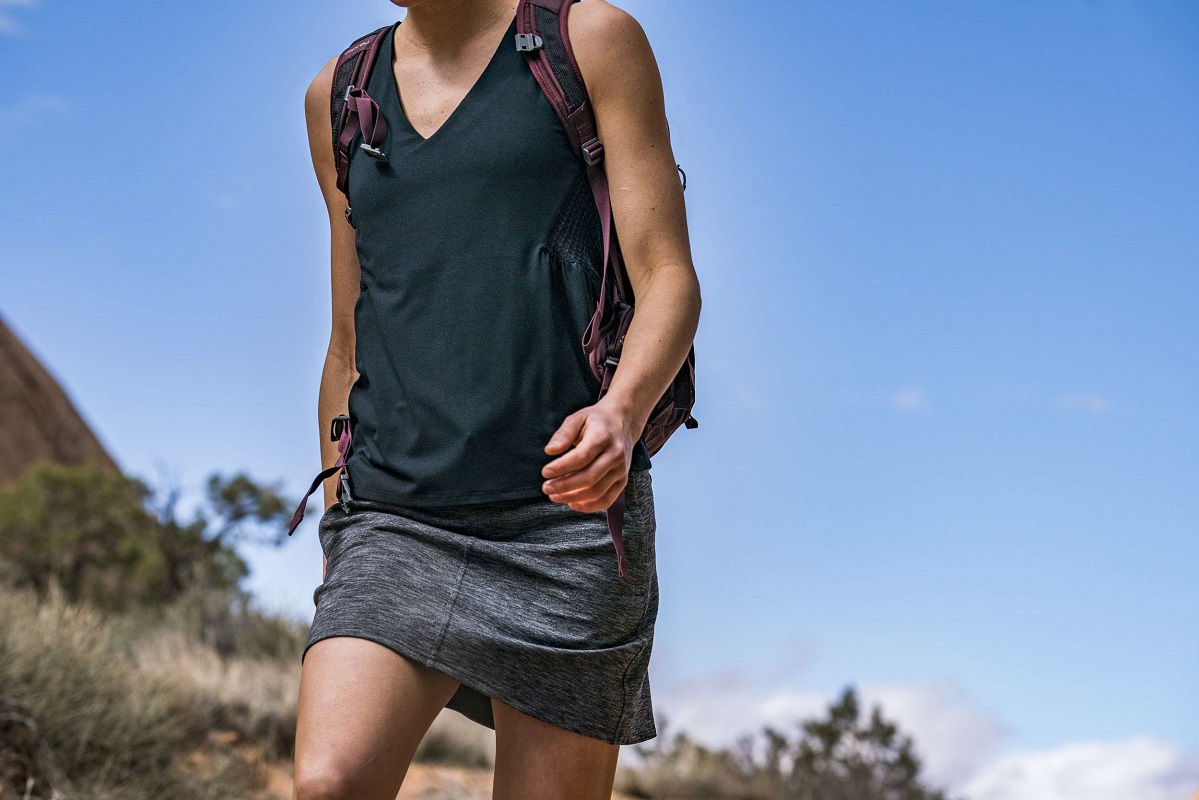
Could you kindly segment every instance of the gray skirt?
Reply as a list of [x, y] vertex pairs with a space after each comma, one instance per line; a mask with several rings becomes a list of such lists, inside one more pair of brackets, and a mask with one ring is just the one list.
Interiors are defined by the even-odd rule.
[[648, 672], [659, 599], [654, 544], [656, 526], [650, 470], [631, 471], [625, 491], [626, 510], [623, 531], [627, 578], [621, 581], [604, 511], [583, 513], [544, 497], [431, 508], [399, 507], [358, 499], [332, 505], [320, 519], [318, 533], [327, 562], [325, 580], [314, 590], [315, 615], [301, 661], [311, 644], [334, 635], [370, 639], [462, 683], [446, 706], [494, 730], [491, 698], [550, 724], [611, 743], [632, 745], [657, 736]]

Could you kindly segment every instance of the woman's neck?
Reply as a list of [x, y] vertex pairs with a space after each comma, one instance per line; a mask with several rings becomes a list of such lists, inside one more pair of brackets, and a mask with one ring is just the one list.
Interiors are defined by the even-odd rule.
[[418, 50], [435, 57], [461, 52], [480, 39], [494, 40], [492, 32], [512, 19], [517, 7], [517, 0], [428, 0], [409, 8], [396, 37], [403, 37], [405, 47]]

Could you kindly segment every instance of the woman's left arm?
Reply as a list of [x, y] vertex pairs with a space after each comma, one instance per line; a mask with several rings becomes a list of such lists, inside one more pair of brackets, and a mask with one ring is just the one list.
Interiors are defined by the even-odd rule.
[[691, 256], [683, 194], [669, 137], [661, 79], [652, 49], [640, 24], [630, 14], [603, 0], [587, 0], [572, 7], [568, 21], [572, 47], [588, 91], [604, 151], [603, 167], [609, 184], [613, 218], [637, 307], [623, 344], [620, 366], [602, 400], [567, 417], [545, 449], [551, 455], [576, 445], [543, 468], [544, 489], [550, 498], [583, 512], [606, 509], [624, 488], [634, 445], [654, 407], [686, 360], [697, 330], [701, 304], [700, 289]]

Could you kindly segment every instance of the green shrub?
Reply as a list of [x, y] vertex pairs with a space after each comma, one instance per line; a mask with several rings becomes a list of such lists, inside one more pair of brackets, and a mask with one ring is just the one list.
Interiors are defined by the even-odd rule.
[[[178, 491], [166, 491], [159, 499], [142, 480], [105, 471], [90, 463], [71, 467], [42, 460], [30, 467], [18, 481], [0, 487], [0, 584], [31, 589], [44, 599], [52, 583], [59, 586], [68, 600], [118, 612], [174, 600], [190, 590], [220, 591], [237, 589], [249, 570], [236, 548], [242, 541], [278, 546], [290, 541], [286, 535], [289, 504], [273, 488], [260, 486], [241, 473], [228, 479], [213, 475], [206, 480], [206, 504], [188, 521], [177, 516]], [[242, 638], [258, 635], [270, 646], [282, 632], [259, 620], [257, 633], [244, 628]]]
[[137, 669], [124, 643], [113, 635], [102, 614], [86, 605], [71, 604], [53, 587], [42, 604], [29, 592], [0, 592], [0, 704], [5, 709], [0, 726], [0, 785], [30, 796], [50, 797], [54, 790], [82, 800], [230, 800], [255, 797], [253, 769], [233, 753], [212, 748], [208, 741], [211, 720], [173, 682]]
[[922, 785], [919, 760], [913, 752], [913, 740], [884, 718], [877, 705], [864, 723], [855, 690], [849, 686], [829, 708], [827, 719], [798, 722], [799, 734], [793, 739], [769, 726], [759, 733], [765, 747], [759, 747], [759, 735], [742, 736], [735, 748], [715, 750], [699, 745], [681, 731], [669, 738], [665, 721], [659, 724], [660, 734], [652, 743], [634, 746], [644, 765], [622, 772], [619, 788], [632, 796], [657, 800], [872, 800], [946, 800], [945, 794]]

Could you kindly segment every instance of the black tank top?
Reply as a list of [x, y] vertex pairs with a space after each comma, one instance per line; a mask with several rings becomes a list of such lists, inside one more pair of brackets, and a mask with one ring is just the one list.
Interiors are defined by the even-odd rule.
[[[598, 299], [602, 250], [601, 228], [584, 165], [514, 42], [515, 17], [480, 77], [448, 119], [427, 140], [414, 130], [401, 107], [392, 66], [396, 22], [386, 34], [366, 88], [387, 121], [383, 163], [353, 147], [348, 186], [362, 278], [355, 309], [357, 378], [348, 395], [353, 441], [346, 468], [353, 497], [400, 505], [429, 506], [541, 497], [542, 467], [555, 457], [544, 453], [545, 444], [567, 415], [596, 401], [599, 389], [580, 342]], [[643, 440], [637, 440], [631, 469], [648, 469], [651, 463]]]

